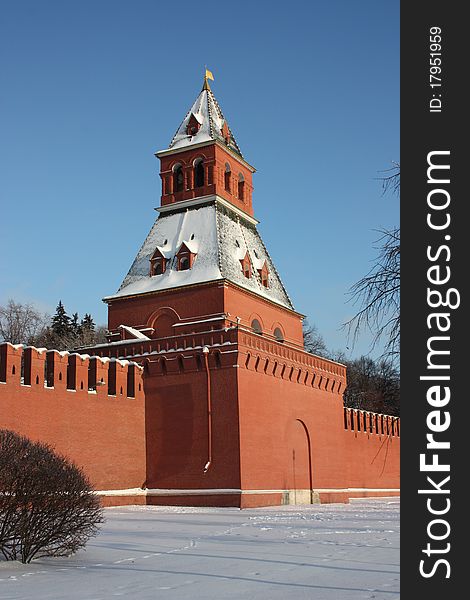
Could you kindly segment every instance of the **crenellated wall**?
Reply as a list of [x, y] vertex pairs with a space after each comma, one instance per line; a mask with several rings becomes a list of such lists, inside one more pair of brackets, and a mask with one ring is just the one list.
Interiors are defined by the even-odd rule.
[[150, 340], [127, 340], [94, 348], [93, 352], [115, 356], [94, 356], [0, 344], [0, 426], [49, 442], [84, 468], [107, 504], [135, 503], [232, 506], [242, 507], [311, 502], [343, 502], [354, 496], [393, 495], [398, 494], [400, 425], [398, 418], [343, 408], [343, 394], [346, 387], [345, 366], [302, 351], [299, 347], [256, 334], [241, 325]]
[[[140, 488], [146, 480], [145, 424], [144, 388], [141, 367], [132, 362], [28, 347], [16, 346], [7, 343], [0, 345], [0, 427], [16, 431], [33, 439], [49, 443], [84, 469], [98, 491]], [[127, 499], [117, 497], [113, 500], [124, 504]]]
[[264, 504], [347, 501], [350, 497], [399, 494], [399, 419], [391, 417], [343, 408], [343, 393], [346, 387], [346, 367], [342, 365], [245, 331], [239, 334], [239, 375], [238, 373], [241, 470], [242, 506], [253, 506]]

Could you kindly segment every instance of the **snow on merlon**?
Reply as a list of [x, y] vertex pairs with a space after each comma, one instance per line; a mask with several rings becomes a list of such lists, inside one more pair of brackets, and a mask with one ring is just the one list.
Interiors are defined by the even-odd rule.
[[[251, 224], [226, 207], [214, 200], [209, 204], [183, 211], [160, 215], [155, 222], [117, 293], [104, 300], [169, 289], [225, 279], [292, 310], [292, 303], [255, 226]], [[150, 259], [154, 254], [157, 247], [164, 247], [168, 260], [165, 273], [157, 275], [150, 276]], [[191, 269], [178, 271], [176, 254], [184, 243], [196, 256]], [[253, 266], [253, 272], [250, 278], [245, 277], [240, 261], [247, 253]], [[269, 273], [269, 284], [267, 288], [262, 285], [257, 269], [266, 262]]]

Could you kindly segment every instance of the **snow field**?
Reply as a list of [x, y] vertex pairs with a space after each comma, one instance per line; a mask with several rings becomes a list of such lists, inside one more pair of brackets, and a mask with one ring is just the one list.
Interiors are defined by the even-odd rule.
[[0, 599], [5, 600], [101, 600], [128, 597], [133, 600], [174, 599], [181, 600], [214, 599], [275, 600], [279, 599], [348, 600], [364, 599], [391, 600], [399, 598], [399, 499], [356, 500], [347, 505], [319, 505], [274, 507], [245, 510], [221, 508], [163, 507], [120, 507], [105, 509], [106, 521], [99, 536], [89, 543], [87, 549], [70, 558], [40, 559], [28, 565], [0, 561]]

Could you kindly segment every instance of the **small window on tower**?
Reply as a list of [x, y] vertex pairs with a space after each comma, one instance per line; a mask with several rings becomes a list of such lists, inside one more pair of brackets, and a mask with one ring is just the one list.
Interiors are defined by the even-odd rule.
[[263, 287], [268, 288], [269, 286], [269, 278], [268, 280], [269, 275], [269, 271], [265, 260], [261, 268], [258, 268], [258, 271], [260, 278], [261, 283]]
[[225, 165], [224, 182], [224, 186], [226, 191], [231, 192], [231, 168], [228, 162]]
[[284, 336], [281, 329], [278, 327], [277, 326], [274, 330], [274, 337], [275, 337], [277, 341], [282, 342], [280, 343], [284, 342]]
[[263, 333], [261, 325], [258, 319], [254, 319], [251, 323], [251, 326], [254, 332], [261, 335]]
[[181, 271], [188, 270], [190, 267], [190, 262], [188, 257], [181, 257], [179, 261], [179, 270]]
[[[251, 268], [251, 264], [248, 253], [247, 251], [244, 257], [244, 258], [240, 260], [241, 265], [244, 276], [249, 279], [251, 276], [252, 272]], [[239, 244], [237, 240], [236, 239], [236, 243], [239, 248]]]
[[204, 176], [204, 167], [203, 160], [200, 158], [195, 161], [194, 166], [194, 187], [197, 188], [202, 187], [205, 185]]
[[195, 136], [197, 133], [199, 129], [201, 124], [199, 119], [193, 114], [191, 114], [191, 115], [186, 128], [186, 133], [190, 136]]
[[243, 175], [239, 172], [238, 181], [238, 198], [242, 201], [244, 201], [245, 191], [245, 183]]
[[184, 186], [184, 182], [183, 169], [181, 165], [177, 165], [174, 167], [173, 176], [173, 188], [175, 193], [183, 191]]
[[157, 275], [161, 275], [165, 272], [167, 263], [167, 259], [163, 253], [161, 248], [157, 247], [154, 253], [150, 259], [150, 275], [153, 276]]
[[177, 271], [183, 271], [192, 269], [195, 260], [197, 255], [197, 249], [194, 241], [188, 241], [182, 243], [180, 248], [176, 254], [177, 264]]

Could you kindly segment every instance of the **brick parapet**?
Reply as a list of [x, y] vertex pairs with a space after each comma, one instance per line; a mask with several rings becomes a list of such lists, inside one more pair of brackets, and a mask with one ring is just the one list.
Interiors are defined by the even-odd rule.
[[142, 376], [143, 372], [142, 367], [130, 361], [113, 358], [92, 356], [33, 347], [3, 343], [0, 347], [0, 394], [6, 393], [10, 386], [23, 388], [25, 392], [30, 388], [36, 391], [43, 389], [47, 394], [53, 390], [81, 394], [95, 394], [100, 398], [117, 395], [129, 398], [144, 397]]

